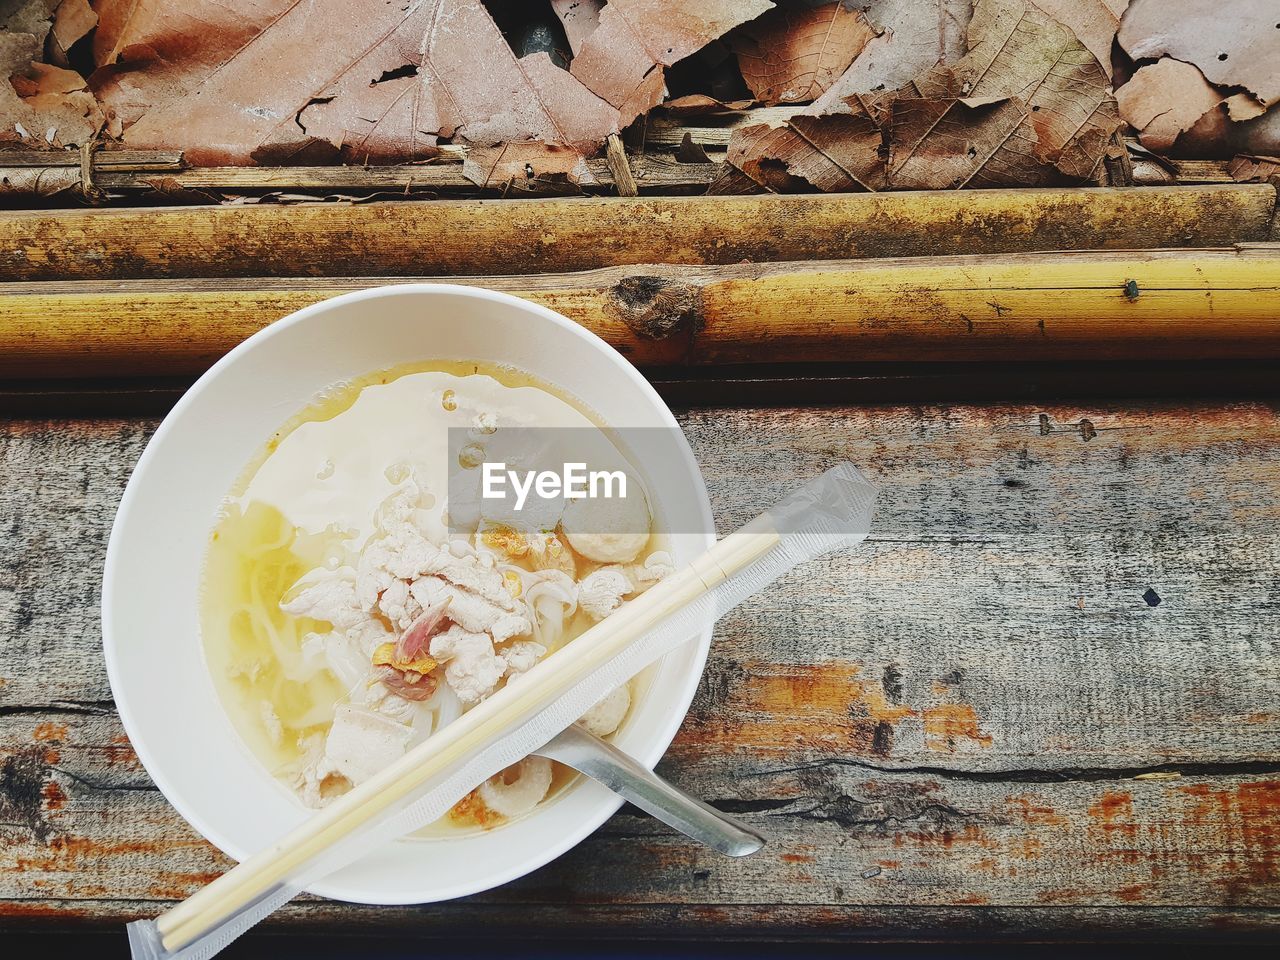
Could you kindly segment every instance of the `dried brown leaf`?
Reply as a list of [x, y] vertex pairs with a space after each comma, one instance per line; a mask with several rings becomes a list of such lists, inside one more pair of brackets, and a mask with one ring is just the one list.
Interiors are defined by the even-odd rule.
[[616, 108], [620, 113], [619, 127], [623, 127], [661, 101], [663, 93], [663, 68], [687, 57], [731, 29], [762, 14], [774, 5], [768, 0], [680, 0], [611, 0], [602, 10], [597, 27], [584, 39], [570, 66], [571, 73], [599, 97]]
[[72, 46], [89, 34], [97, 24], [98, 18], [90, 6], [88, 0], [62, 0], [56, 10], [48, 43], [49, 57], [56, 65], [69, 66], [67, 55]]
[[1280, 98], [1280, 15], [1275, 0], [1133, 0], [1125, 14], [1117, 37], [1122, 47], [1135, 60], [1168, 56], [1196, 65], [1208, 81], [1222, 87], [1242, 87], [1269, 107]]
[[1164, 58], [1154, 64], [1141, 67], [1116, 93], [1121, 117], [1138, 132], [1141, 145], [1155, 151], [1168, 151], [1180, 135], [1189, 130], [1208, 112], [1220, 104], [1223, 98], [1194, 65], [1170, 58]]
[[27, 100], [37, 97], [72, 93], [85, 90], [85, 81], [76, 71], [44, 63], [33, 62], [25, 72], [13, 75], [9, 80], [19, 96]]
[[804, 142], [821, 152], [825, 160], [839, 170], [849, 181], [848, 185], [836, 187], [837, 179], [829, 179], [830, 187], [825, 186], [821, 175], [823, 167], [812, 159], [804, 163], [793, 162], [797, 175], [820, 189], [865, 190], [881, 190], [891, 185], [886, 164], [890, 152], [884, 128], [867, 112], [852, 112], [825, 118], [802, 116], [792, 118], [790, 126]]
[[101, 128], [104, 118], [97, 102], [78, 73], [40, 62], [41, 42], [35, 34], [3, 31], [0, 35], [0, 119], [0, 142], [16, 142], [35, 148], [60, 148], [79, 145], [93, 139]]
[[970, 52], [955, 68], [964, 98], [993, 102], [998, 98], [1018, 99], [1027, 105], [1027, 117], [1017, 133], [1003, 145], [1001, 155], [992, 157], [993, 170], [1022, 171], [1014, 183], [1047, 183], [1056, 179], [1049, 166], [1069, 182], [1087, 181], [1097, 172], [1108, 142], [1120, 127], [1118, 111], [1104, 69], [1072, 33], [1028, 0], [982, 0], [976, 5], [970, 28]]
[[[728, 159], [753, 178], [770, 162], [822, 189], [933, 189], [1056, 184], [1087, 181], [1096, 175], [1120, 121], [1101, 66], [1072, 33], [1028, 0], [979, 0], [970, 23], [967, 54], [955, 63], [935, 66], [895, 93], [849, 96], [840, 105], [844, 113], [791, 118], [786, 127], [796, 138], [781, 133], [734, 136]], [[784, 183], [773, 173], [771, 189]]]
[[1029, 114], [1023, 101], [1003, 98], [992, 103], [902, 98], [895, 101], [892, 110], [891, 180], [897, 188], [932, 189], [1039, 184], [1045, 180], [1041, 165], [1026, 162], [1024, 151], [1010, 148], [1023, 133], [1023, 124]]
[[604, 0], [550, 0], [554, 12], [561, 22], [572, 54], [576, 57], [586, 37], [599, 25], [600, 12], [604, 5]]
[[5, 167], [5, 152], [0, 150], [0, 198], [50, 197], [79, 187], [81, 182], [79, 166], [25, 166]]
[[1194, 126], [1183, 134], [1170, 152], [1178, 157], [1227, 158], [1239, 154], [1272, 156], [1280, 153], [1280, 108], [1272, 108], [1260, 116], [1241, 122], [1234, 122], [1230, 116], [1228, 101], [1223, 102], [1203, 115]]
[[1247, 92], [1227, 96], [1208, 82], [1194, 65], [1170, 58], [1165, 58], [1139, 69], [1117, 92], [1122, 118], [1137, 130], [1141, 144], [1152, 150], [1184, 157], [1228, 157], [1238, 154], [1266, 154], [1280, 148], [1280, 111], [1266, 109]]
[[[121, 118], [126, 144], [145, 149], [183, 149], [195, 164], [247, 163], [259, 156], [277, 162], [315, 162], [343, 157], [354, 162], [420, 158], [433, 152], [440, 119], [415, 65], [434, 7], [418, 4], [405, 11], [379, 7], [376, 16], [352, 18], [343, 0], [319, 0], [305, 7], [286, 0], [223, 4], [207, 0], [172, 5], [158, 0], [105, 0], [98, 6], [101, 22], [94, 43], [100, 66], [92, 80], [104, 103]], [[317, 109], [341, 100], [340, 110]], [[333, 30], [334, 22], [344, 22], [346, 30]]]
[[860, 10], [851, 11], [841, 1], [817, 6], [794, 6], [778, 7], [734, 32], [729, 39], [729, 45], [736, 55], [744, 79], [755, 98], [765, 105], [809, 102], [820, 96], [843, 74], [854, 58], [876, 34]]
[[748, 109], [757, 103], [753, 100], [744, 100], [725, 102], [704, 94], [691, 94], [666, 101], [661, 105], [664, 112], [679, 117], [689, 117], [716, 113], [739, 112]]
[[413, 0], [405, 5], [374, 4], [353, 18], [350, 0], [315, 0], [303, 6], [290, 0], [99, 0], [94, 87], [112, 112], [125, 142], [133, 147], [183, 149], [194, 163], [405, 161], [431, 156], [439, 136], [483, 146], [529, 141], [562, 144], [587, 153], [663, 96], [663, 67], [769, 7], [767, 0], [720, 0], [710, 4], [617, 0], [602, 8], [595, 28], [581, 34], [571, 73], [555, 65], [544, 51], [517, 58], [480, 0]]
[[753, 126], [734, 131], [728, 150], [728, 162], [767, 189], [778, 192], [794, 190], [806, 184], [827, 192], [883, 189], [887, 185], [881, 131], [867, 114], [846, 113], [822, 118], [799, 116], [780, 127]]
[[815, 104], [810, 112], [817, 114], [840, 112], [846, 99], [855, 95], [902, 88], [921, 74], [940, 64], [951, 63], [961, 58], [966, 51], [966, 38], [973, 5], [971, 0], [874, 0], [860, 5], [877, 35], [866, 44], [847, 70]]
[[1130, 0], [1034, 0], [1035, 5], [1069, 29], [1102, 66], [1109, 78], [1112, 74], [1111, 61], [1112, 46], [1121, 21]]
[[706, 192], [707, 196], [738, 195], [750, 195], [768, 192], [762, 185], [732, 165], [726, 164], [719, 175], [709, 184]]
[[1243, 122], [1261, 117], [1267, 111], [1267, 107], [1247, 92], [1241, 92], [1228, 97], [1224, 102], [1231, 120], [1237, 122]]
[[789, 173], [789, 166], [794, 162], [797, 166], [815, 158], [821, 160], [825, 158], [801, 139], [786, 125], [776, 127], [765, 124], [756, 124], [734, 130], [727, 149], [727, 161], [730, 166], [745, 175], [758, 185], [774, 192], [786, 192], [797, 188], [796, 178]]
[[674, 157], [678, 163], [707, 163], [711, 162], [704, 148], [700, 145], [694, 142], [690, 133], [686, 130], [680, 144], [674, 152]]
[[1233, 158], [1228, 167], [1228, 172], [1236, 182], [1271, 182], [1280, 178], [1280, 157], [1246, 156], [1238, 156]]
[[618, 110], [601, 100], [566, 71], [556, 66], [545, 52], [517, 58], [483, 6], [473, 0], [439, 0], [427, 31], [425, 53], [422, 59], [427, 89], [438, 104], [441, 134], [485, 146], [528, 140], [567, 145], [589, 150], [619, 128]]
[[472, 147], [468, 151], [463, 164], [463, 175], [478, 186], [493, 189], [499, 189], [526, 181], [549, 181], [559, 176], [571, 183], [581, 185], [595, 185], [596, 181], [581, 154], [571, 148], [545, 143], [522, 142], [486, 147]]

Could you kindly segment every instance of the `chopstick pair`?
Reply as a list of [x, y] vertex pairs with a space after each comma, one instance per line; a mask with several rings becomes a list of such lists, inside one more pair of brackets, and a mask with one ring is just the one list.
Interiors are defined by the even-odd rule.
[[307, 886], [382, 844], [435, 820], [477, 784], [540, 747], [589, 709], [597, 700], [663, 654], [701, 632], [726, 611], [805, 560], [859, 543], [869, 530], [876, 490], [847, 462], [816, 478], [590, 629], [411, 750], [393, 764], [323, 808], [276, 843], [250, 857], [155, 920], [136, 921], [128, 926], [134, 960], [205, 960]]

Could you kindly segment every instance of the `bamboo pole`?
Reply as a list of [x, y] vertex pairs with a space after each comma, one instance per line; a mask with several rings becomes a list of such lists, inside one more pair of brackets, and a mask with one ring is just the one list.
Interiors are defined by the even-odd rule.
[[[591, 329], [640, 365], [847, 361], [984, 360], [1219, 359], [1280, 357], [1280, 245], [1262, 244], [1215, 250], [1091, 252], [893, 260], [839, 261], [717, 266], [640, 265], [566, 274], [478, 277], [461, 281], [510, 292], [551, 307]], [[196, 374], [241, 340], [282, 315], [329, 296], [386, 282], [378, 278], [89, 281], [0, 284], [0, 375], [8, 378], [170, 376]]]
[[0, 280], [126, 279], [131, 277], [304, 276], [477, 276], [494, 273], [495, 264], [512, 273], [563, 272], [654, 261], [694, 264], [1004, 253], [1051, 249], [1207, 247], [1267, 239], [1277, 192], [1268, 183], [1190, 187], [1004, 190], [839, 195], [427, 201], [361, 205], [309, 204], [0, 212]]

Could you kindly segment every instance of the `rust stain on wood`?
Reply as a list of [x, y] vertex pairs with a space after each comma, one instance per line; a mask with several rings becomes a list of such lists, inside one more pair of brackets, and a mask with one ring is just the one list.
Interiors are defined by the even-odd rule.
[[32, 870], [51, 872], [72, 869], [85, 862], [99, 858], [131, 854], [145, 854], [158, 855], [168, 852], [171, 848], [168, 843], [157, 841], [126, 841], [104, 842], [84, 837], [58, 835], [48, 840], [41, 853], [26, 857], [18, 857], [15, 862], [17, 871]]
[[1006, 806], [1012, 814], [1018, 817], [1024, 822], [1030, 825], [1055, 826], [1062, 826], [1068, 822], [1066, 818], [1058, 814], [1039, 798], [1028, 794], [1009, 796], [1006, 801]]
[[1204, 783], [1178, 787], [1180, 793], [1191, 799], [1188, 819], [1192, 822], [1203, 823], [1219, 830], [1226, 829], [1239, 835], [1246, 855], [1237, 866], [1239, 874], [1233, 881], [1228, 893], [1259, 884], [1280, 884], [1280, 780], [1266, 780], [1241, 784], [1224, 790]]
[[1133, 884], [1119, 889], [1114, 893], [1117, 899], [1127, 903], [1134, 903], [1141, 902], [1146, 899], [1148, 884]]
[[1088, 902], [1091, 896], [1091, 892], [1081, 890], [1077, 888], [1066, 888], [1054, 890], [1045, 890], [1038, 893], [1036, 898], [1038, 902], [1045, 904], [1071, 904]]
[[753, 750], [784, 753], [795, 749], [797, 745], [865, 754], [887, 753], [893, 725], [918, 713], [913, 708], [890, 702], [881, 680], [861, 677], [861, 665], [846, 662], [815, 665], [752, 662], [740, 664], [740, 680], [728, 694], [731, 709], [718, 709], [714, 717], [694, 718], [683, 730], [677, 743], [680, 748], [726, 743], [750, 744]]
[[60, 786], [55, 782], [51, 780], [46, 783], [42, 789], [42, 794], [45, 810], [51, 812], [62, 809], [66, 805], [67, 797]]
[[[885, 671], [880, 678], [864, 676], [861, 664], [838, 662], [817, 665], [756, 662], [739, 664], [739, 679], [713, 717], [692, 717], [676, 741], [676, 750], [724, 743], [749, 744], [754, 751], [783, 752], [801, 747], [889, 757], [899, 726], [908, 719], [922, 726], [925, 748], [937, 752], [963, 752], [992, 747], [992, 736], [983, 731], [974, 706], [952, 701], [917, 708], [901, 702], [900, 675], [894, 670]], [[940, 681], [933, 684], [933, 695], [955, 697], [954, 683]]]
[[1105, 793], [1087, 809], [1088, 816], [1099, 826], [1104, 835], [1118, 834], [1130, 838], [1137, 834], [1138, 826], [1134, 821], [1134, 814], [1132, 796], [1128, 791], [1113, 790]]
[[929, 750], [951, 752], [973, 746], [988, 748], [992, 746], [992, 737], [981, 731], [976, 711], [971, 705], [959, 703], [947, 703], [925, 709], [922, 713], [925, 735], [925, 746]]
[[107, 763], [112, 767], [123, 766], [133, 770], [143, 771], [143, 767], [128, 737], [122, 734], [112, 738], [109, 745], [104, 748], [104, 752]]
[[69, 730], [66, 725], [50, 722], [42, 722], [36, 726], [33, 732], [33, 739], [37, 741], [65, 741]]
[[60, 902], [43, 903], [38, 901], [7, 900], [4, 904], [3, 914], [5, 919], [18, 918], [37, 919], [55, 921], [60, 924], [71, 918], [90, 917], [90, 911], [84, 907], [70, 906]]
[[991, 838], [978, 823], [965, 823], [958, 826], [948, 826], [933, 830], [900, 830], [893, 834], [893, 843], [895, 847], [904, 847], [910, 844], [920, 847], [937, 847], [948, 851], [957, 846], [975, 846], [985, 849], [999, 849], [1001, 845], [998, 840]]

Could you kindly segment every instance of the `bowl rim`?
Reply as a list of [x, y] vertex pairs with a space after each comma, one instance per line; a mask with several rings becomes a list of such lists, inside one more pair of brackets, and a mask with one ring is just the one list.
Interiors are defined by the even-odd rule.
[[[125, 696], [118, 644], [113, 632], [115, 583], [121, 558], [123, 532], [137, 506], [140, 485], [136, 481], [156, 458], [176, 424], [214, 380], [263, 342], [336, 307], [383, 297], [457, 295], [522, 309], [586, 341], [610, 360], [641, 391], [664, 424], [680, 434], [681, 453], [697, 486], [690, 493], [703, 521], [708, 547], [714, 540], [713, 517], [700, 467], [671, 410], [650, 383], [625, 356], [591, 330], [542, 305], [505, 292], [461, 284], [414, 282], [377, 285], [317, 301], [264, 326], [222, 356], [192, 384], [164, 417], [132, 469], [112, 523], [104, 561], [100, 607], [103, 657], [117, 713], [138, 759], [163, 796], [199, 834], [238, 862], [252, 853], [214, 827], [185, 800], [174, 782], [165, 774]], [[446, 892], [425, 896], [408, 890], [403, 898], [387, 896], [384, 892], [362, 895], [359, 889], [323, 881], [308, 885], [305, 891], [332, 899], [376, 905], [404, 905], [443, 901], [492, 889], [532, 872], [564, 854], [590, 835], [621, 807], [623, 798], [602, 792], [595, 812], [532, 854], [482, 881], [446, 888]], [[664, 724], [646, 737], [645, 748], [632, 756], [651, 770], [668, 748], [685, 719], [705, 669], [713, 628], [709, 624], [698, 638], [692, 668], [683, 679], [677, 702], [685, 704], [682, 710], [673, 711]]]

